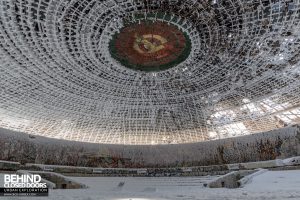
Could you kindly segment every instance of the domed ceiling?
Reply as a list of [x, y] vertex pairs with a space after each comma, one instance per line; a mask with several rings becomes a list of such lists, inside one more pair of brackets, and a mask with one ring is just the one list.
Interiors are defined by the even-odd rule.
[[125, 144], [166, 144], [196, 142], [251, 134], [275, 129], [300, 122], [300, 48], [300, 0], [205, 0], [201, 1], [193, 0], [103, 0], [11, 0], [0, 2], [0, 127], [16, 130], [32, 134], [55, 138], [96, 143]]

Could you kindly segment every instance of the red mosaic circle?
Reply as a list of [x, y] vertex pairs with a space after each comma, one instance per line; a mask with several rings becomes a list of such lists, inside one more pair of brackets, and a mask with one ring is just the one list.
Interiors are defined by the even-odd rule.
[[154, 71], [163, 70], [174, 66], [185, 60], [187, 58], [190, 51], [190, 41], [186, 34], [181, 31], [175, 26], [163, 22], [141, 21], [143, 22], [128, 25], [115, 35], [110, 45], [110, 50], [113, 57], [118, 60], [127, 67], [134, 69], [145, 71]]

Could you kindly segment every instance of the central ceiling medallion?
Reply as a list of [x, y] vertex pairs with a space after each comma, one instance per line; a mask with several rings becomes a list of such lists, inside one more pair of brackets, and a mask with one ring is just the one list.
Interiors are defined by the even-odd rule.
[[179, 64], [185, 60], [189, 56], [191, 49], [191, 43], [188, 35], [177, 28], [177, 26], [169, 24], [165, 22], [145, 20], [138, 23], [132, 23], [127, 25], [114, 35], [109, 46], [110, 52], [113, 58], [120, 62], [124, 66], [136, 70], [149, 72], [166, 70]]
[[166, 39], [159, 35], [150, 34], [146, 34], [146, 35], [139, 36], [137, 35], [135, 36], [136, 38], [134, 45], [134, 49], [140, 53], [144, 56], [152, 56], [153, 54], [158, 52], [166, 48], [165, 44], [168, 42]]

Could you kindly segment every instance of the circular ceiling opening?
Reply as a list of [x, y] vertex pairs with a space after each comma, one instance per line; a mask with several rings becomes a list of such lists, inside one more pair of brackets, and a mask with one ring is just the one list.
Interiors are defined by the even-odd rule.
[[144, 20], [133, 23], [125, 23], [125, 27], [122, 28], [119, 33], [115, 33], [109, 45], [110, 54], [125, 67], [136, 70], [148, 72], [160, 71], [168, 69], [177, 65], [184, 61], [189, 56], [191, 49], [191, 43], [188, 34], [178, 29], [177, 26], [165, 22], [159, 21]]

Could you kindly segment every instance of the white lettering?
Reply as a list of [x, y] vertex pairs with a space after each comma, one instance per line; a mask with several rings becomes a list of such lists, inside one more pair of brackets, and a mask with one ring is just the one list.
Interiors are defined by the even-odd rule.
[[34, 182], [34, 176], [31, 176], [27, 175], [26, 183], [27, 182]]
[[46, 183], [41, 183], [42, 179], [40, 175], [28, 175], [30, 174], [23, 175], [9, 174], [5, 174], [4, 177], [4, 187], [7, 188], [32, 188], [36, 187], [43, 188], [47, 188], [47, 187]]
[[18, 182], [17, 177], [18, 179], [18, 175], [11, 175], [10, 180], [11, 178], [10, 182], [13, 183], [17, 183]]
[[10, 182], [10, 175], [5, 174], [4, 177], [4, 183], [6, 183]]
[[34, 182], [37, 183], [41, 182], [41, 176], [39, 175], [34, 175]]

